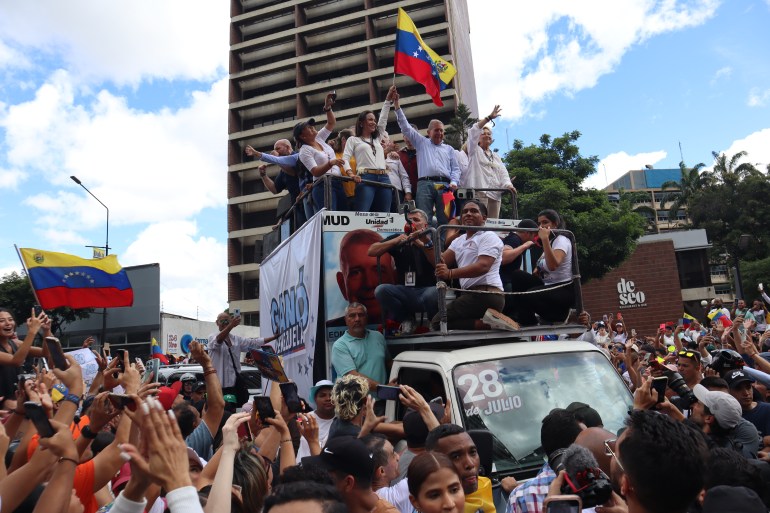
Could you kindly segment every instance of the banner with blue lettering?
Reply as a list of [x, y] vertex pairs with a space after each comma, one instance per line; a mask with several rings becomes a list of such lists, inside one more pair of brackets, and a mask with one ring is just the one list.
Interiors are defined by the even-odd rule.
[[297, 384], [301, 396], [306, 397], [313, 383], [313, 364], [316, 330], [319, 315], [321, 268], [322, 215], [317, 215], [312, 218], [260, 264], [260, 325], [266, 332], [268, 325], [272, 333], [280, 333], [279, 338], [271, 343], [277, 354], [283, 358], [283, 367], [287, 376]]

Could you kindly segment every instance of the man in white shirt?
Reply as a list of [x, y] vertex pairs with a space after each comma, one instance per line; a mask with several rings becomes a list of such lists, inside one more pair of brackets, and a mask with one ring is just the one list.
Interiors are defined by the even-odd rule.
[[[319, 431], [318, 439], [319, 445], [318, 449], [322, 448], [326, 443], [328, 436], [329, 430], [334, 418], [334, 406], [331, 399], [334, 383], [329, 380], [320, 380], [311, 388], [309, 400], [315, 407], [314, 411], [309, 414], [315, 418]], [[300, 444], [297, 454], [297, 461], [301, 461], [302, 458], [314, 455], [307, 441], [303, 435], [300, 440]]]
[[[465, 234], [457, 237], [441, 255], [442, 262], [436, 265], [436, 277], [447, 282], [458, 278], [463, 291], [460, 296], [447, 306], [446, 311], [449, 329], [483, 329], [487, 326], [481, 321], [488, 309], [501, 311], [504, 306], [503, 288], [499, 270], [502, 260], [503, 242], [495, 232], [467, 230]], [[470, 199], [462, 206], [461, 217], [463, 225], [483, 227], [487, 217], [487, 208], [476, 199]], [[433, 317], [431, 325], [433, 330], [439, 330], [441, 313]]]

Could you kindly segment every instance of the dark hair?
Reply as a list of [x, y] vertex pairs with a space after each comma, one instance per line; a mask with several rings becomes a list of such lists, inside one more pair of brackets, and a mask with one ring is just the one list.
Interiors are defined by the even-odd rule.
[[563, 219], [561, 217], [555, 210], [551, 209], [546, 209], [538, 212], [537, 218], [541, 217], [545, 217], [555, 225], [557, 229], [561, 229], [565, 228], [565, 224]]
[[472, 203], [477, 205], [481, 213], [486, 218], [488, 214], [488, 210], [486, 206], [482, 202], [477, 199], [473, 198], [468, 200], [463, 204], [463, 209], [466, 204]]
[[323, 513], [346, 513], [347, 509], [340, 494], [333, 486], [321, 484], [311, 481], [303, 481], [278, 485], [270, 495], [266, 497], [264, 504], [263, 513], [267, 513], [274, 507], [292, 502], [309, 501], [315, 501], [321, 503]]
[[705, 468], [705, 479], [704, 488], [708, 490], [716, 486], [744, 486], [753, 490], [766, 502], [768, 494], [768, 488], [763, 480], [759, 468], [751, 463], [737, 451], [727, 448], [716, 447], [709, 450], [707, 464]]
[[429, 451], [435, 450], [439, 440], [445, 437], [461, 434], [466, 432], [465, 429], [460, 426], [451, 423], [449, 424], [443, 424], [438, 426], [428, 433], [425, 443], [425, 449]]
[[541, 431], [541, 444], [546, 455], [548, 456], [558, 449], [565, 449], [574, 443], [581, 430], [578, 420], [573, 412], [559, 408], [555, 408], [542, 420]]
[[388, 456], [384, 449], [387, 438], [383, 435], [379, 433], [372, 433], [361, 438], [362, 441], [371, 452], [375, 470], [388, 464]]
[[108, 431], [99, 431], [96, 437], [91, 444], [91, 448], [94, 456], [97, 455], [114, 441], [115, 436], [112, 432]]
[[316, 465], [297, 465], [285, 468], [277, 478], [278, 485], [285, 485], [290, 483], [311, 481], [323, 485], [333, 486], [334, 482], [330, 474], [323, 467]]
[[340, 130], [337, 136], [334, 140], [333, 148], [336, 153], [341, 153], [344, 151], [344, 147], [342, 143], [343, 138], [346, 139], [352, 136], [354, 132], [350, 128], [346, 129]]
[[[618, 455], [642, 508], [650, 511], [671, 512], [685, 512], [704, 485], [703, 469], [707, 458], [707, 450], [705, 440], [694, 429], [657, 412], [638, 410], [630, 413], [626, 421], [625, 437], [618, 445]], [[661, 493], [660, 483], [676, 483], [677, 493]]]
[[192, 406], [185, 402], [173, 406], [172, 410], [175, 415], [183, 438], [186, 438], [194, 431], [195, 427], [194, 423], [197, 417]]
[[407, 480], [409, 492], [412, 496], [417, 497], [421, 488], [430, 475], [443, 468], [449, 469], [459, 477], [457, 471], [449, 457], [442, 453], [434, 451], [429, 451], [418, 454], [410, 463], [407, 472]]
[[729, 390], [729, 385], [726, 380], [717, 376], [705, 376], [700, 382], [701, 385], [710, 390], [712, 389]]
[[[355, 125], [355, 135], [360, 137], [363, 133], [363, 125], [369, 113], [374, 115], [374, 112], [370, 110], [365, 110], [358, 115]], [[379, 131], [379, 127], [376, 127], [371, 136], [373, 140], [379, 138], [380, 134]]]

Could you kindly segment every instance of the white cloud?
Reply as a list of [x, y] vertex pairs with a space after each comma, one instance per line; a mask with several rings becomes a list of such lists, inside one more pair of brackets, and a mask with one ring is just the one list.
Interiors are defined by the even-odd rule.
[[719, 152], [726, 154], [728, 158], [741, 151], [745, 151], [749, 154], [740, 161], [743, 162], [749, 162], [755, 165], [761, 171], [766, 171], [768, 163], [770, 165], [770, 128], [767, 128], [754, 132], [743, 138], [736, 140], [726, 149]]
[[[693, 0], [689, 1], [663, 0], [618, 0], [611, 2], [576, 2], [568, 0], [534, 3], [511, 2], [507, 0], [486, 0], [484, 9], [472, 9], [470, 14], [474, 69], [481, 112], [496, 103], [503, 104], [505, 117], [518, 119], [528, 114], [533, 105], [557, 93], [570, 94], [595, 85], [600, 77], [612, 71], [631, 47], [659, 34], [698, 25], [713, 16], [720, 0]], [[504, 52], [496, 51], [501, 45], [500, 32], [488, 28], [499, 26], [499, 20], [505, 20]]]
[[629, 171], [643, 169], [645, 165], [652, 165], [666, 158], [667, 154], [664, 150], [642, 153], [631, 155], [623, 151], [610, 154], [600, 160], [596, 167], [597, 172], [588, 178], [584, 183], [584, 187], [591, 188], [602, 189], [622, 176]]
[[74, 0], [61, 2], [51, 0], [36, 2], [2, 2], [0, 9], [0, 67], [12, 65], [13, 58], [3, 59], [3, 52], [19, 55], [15, 48], [28, 54], [41, 54], [60, 58], [78, 82], [99, 83], [106, 80], [119, 84], [137, 85], [141, 79], [211, 79], [227, 67], [229, 19], [229, 11], [222, 3], [205, 0], [155, 0], [151, 2]]
[[124, 99], [102, 90], [89, 99], [92, 103], [84, 108], [82, 95], [77, 102], [68, 73], [57, 70], [46, 84], [40, 87], [31, 101], [9, 107], [0, 122], [6, 133], [7, 159], [12, 166], [38, 175], [57, 189], [55, 193], [44, 192], [29, 196], [25, 202], [42, 213], [37, 222], [47, 229], [70, 230], [73, 225], [86, 229], [103, 223], [102, 212], [94, 216], [94, 203], [69, 177], [74, 175], [110, 208], [110, 224], [124, 225], [186, 219], [209, 207], [222, 207], [226, 201], [226, 188], [222, 163], [226, 161], [227, 80], [223, 79], [213, 84], [210, 90], [194, 93], [190, 106], [176, 111], [162, 110], [156, 113], [141, 112], [128, 107]]
[[6, 169], [0, 168], [0, 189], [7, 189], [16, 190], [20, 182], [22, 182], [24, 178], [24, 173], [17, 169]]
[[227, 287], [226, 246], [212, 238], [199, 236], [197, 226], [194, 222], [184, 221], [154, 223], [139, 234], [137, 238], [120, 257], [121, 264], [125, 266], [152, 263], [160, 263], [161, 285], [163, 311], [195, 318], [197, 313], [200, 319], [213, 320], [226, 306], [225, 302]]
[[751, 107], [763, 107], [767, 105], [770, 100], [770, 89], [765, 89], [763, 92], [760, 88], [756, 87], [750, 90], [749, 95], [747, 102], [747, 105]]
[[719, 82], [723, 79], [729, 79], [732, 74], [732, 67], [728, 66], [724, 66], [716, 71], [714, 75], [711, 80], [711, 85], [714, 85]]

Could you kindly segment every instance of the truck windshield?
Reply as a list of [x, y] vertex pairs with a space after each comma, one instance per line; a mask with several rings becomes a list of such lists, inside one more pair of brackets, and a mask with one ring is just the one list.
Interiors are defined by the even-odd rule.
[[574, 401], [586, 403], [599, 412], [606, 430], [617, 432], [621, 427], [634, 400], [621, 378], [601, 352], [584, 352], [544, 354], [473, 363], [456, 367], [453, 372], [453, 379], [460, 401], [465, 429], [487, 429], [494, 435], [494, 471], [507, 474], [531, 471], [541, 466], [547, 456], [543, 451], [540, 442], [541, 420], [554, 408], [565, 408]]

